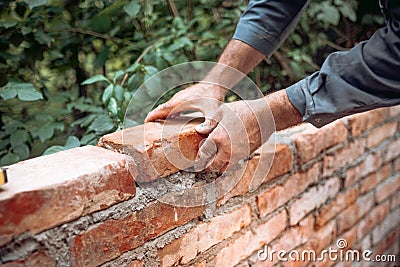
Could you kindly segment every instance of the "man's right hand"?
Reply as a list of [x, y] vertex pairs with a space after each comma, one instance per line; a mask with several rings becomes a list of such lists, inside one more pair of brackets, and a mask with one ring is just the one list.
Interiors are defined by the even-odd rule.
[[223, 87], [216, 85], [204, 83], [199, 83], [182, 90], [175, 94], [170, 100], [163, 104], [162, 104], [148, 114], [144, 122], [151, 122], [160, 119], [164, 119], [171, 116], [178, 116], [181, 112], [190, 110], [202, 112], [206, 120], [203, 125], [207, 126], [213, 123], [208, 120], [214, 116], [214, 114], [219, 106], [223, 103], [226, 91]]

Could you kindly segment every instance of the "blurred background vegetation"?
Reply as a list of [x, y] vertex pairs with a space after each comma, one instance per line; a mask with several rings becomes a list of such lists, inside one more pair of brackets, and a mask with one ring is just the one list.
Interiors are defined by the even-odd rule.
[[[174, 64], [196, 60], [215, 61], [232, 35], [239, 17], [247, 5], [247, 1], [239, 0], [209, 1], [203, 0], [17, 0], [2, 0], [0, 7], [0, 165], [7, 165], [29, 158], [87, 144], [96, 144], [99, 137], [122, 127], [124, 112], [135, 90], [154, 73]], [[378, 1], [332, 0], [313, 0], [294, 31], [278, 51], [254, 70], [250, 76], [265, 93], [283, 88], [319, 69], [324, 59], [330, 52], [347, 49], [370, 37], [384, 22], [379, 10]]]

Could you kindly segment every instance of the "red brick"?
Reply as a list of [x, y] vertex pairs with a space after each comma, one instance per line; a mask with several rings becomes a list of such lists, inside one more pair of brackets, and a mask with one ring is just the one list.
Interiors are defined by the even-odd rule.
[[356, 201], [358, 194], [358, 190], [355, 188], [349, 188], [349, 189], [343, 192], [341, 192], [336, 196], [335, 200], [330, 203], [327, 205], [322, 207], [319, 211], [316, 218], [316, 228], [319, 228], [325, 224], [333, 218], [343, 210], [354, 203]]
[[251, 223], [251, 209], [249, 205], [243, 205], [241, 208], [227, 214], [212, 218], [210, 222], [205, 223], [201, 223], [179, 238], [173, 241], [157, 252], [160, 259], [160, 266], [171, 266], [177, 264], [186, 264], [196, 257], [197, 254], [206, 251], [206, 250], [231, 236], [236, 232], [247, 226]]
[[295, 226], [291, 227], [284, 232], [278, 239], [271, 244], [272, 248], [276, 251], [283, 250], [288, 251], [308, 242], [314, 232], [314, 220], [313, 216], [308, 216], [303, 219]]
[[345, 165], [351, 163], [361, 156], [364, 152], [366, 143], [365, 139], [359, 139], [354, 142], [348, 144], [348, 145], [329, 154], [324, 156], [323, 161], [323, 176], [327, 176], [332, 175], [334, 171], [342, 169]]
[[293, 163], [293, 154], [287, 144], [277, 144], [274, 155], [273, 151], [275, 150], [268, 149], [266, 144], [255, 152], [255, 156], [248, 161], [246, 165], [230, 174], [219, 178], [216, 182], [220, 198], [217, 205], [221, 205], [227, 202], [230, 198], [248, 193], [255, 190], [262, 184], [288, 172], [292, 169]]
[[363, 196], [359, 197], [355, 203], [347, 208], [341, 213], [339, 215], [337, 219], [338, 227], [338, 233], [339, 235], [348, 230], [355, 225], [356, 222], [363, 216], [370, 211], [374, 204], [374, 200], [372, 192], [371, 193]]
[[80, 217], [91, 212], [106, 208], [116, 203], [130, 198], [135, 195], [135, 181], [125, 167], [125, 156], [99, 147], [87, 146], [28, 160], [9, 166], [8, 171], [9, 182], [2, 186], [0, 197], [0, 213], [2, 217], [0, 221], [0, 245], [10, 241], [12, 237], [27, 231], [34, 234]]
[[313, 210], [319, 207], [324, 203], [331, 197], [334, 197], [337, 193], [340, 187], [340, 183], [338, 178], [335, 177], [328, 180], [322, 185], [320, 185], [313, 187], [308, 191], [303, 194], [300, 198], [296, 200], [290, 205], [289, 210], [290, 225], [294, 225], [298, 223], [304, 216]]
[[313, 250], [317, 253], [319, 253], [324, 249], [330, 244], [331, 244], [336, 237], [336, 221], [332, 220], [314, 232], [311, 238], [308, 243], [308, 247]]
[[202, 119], [183, 116], [173, 120], [169, 120], [163, 123], [159, 122], [152, 122], [130, 128], [103, 136], [99, 141], [99, 146], [101, 146], [119, 152], [131, 155], [134, 159], [136, 164], [140, 170], [137, 181], [149, 181], [175, 173], [180, 170], [192, 167], [197, 154], [200, 142], [204, 139], [205, 135], [201, 135], [196, 132], [194, 128], [200, 123]]
[[387, 179], [383, 182], [377, 186], [376, 191], [376, 200], [379, 202], [381, 202], [391, 195], [398, 191], [400, 188], [400, 174], [396, 175]]
[[350, 132], [353, 136], [357, 136], [364, 132], [365, 131], [377, 125], [382, 122], [386, 119], [387, 112], [387, 108], [379, 108], [381, 109], [377, 109], [362, 113], [353, 115], [349, 117], [348, 121], [350, 128]]
[[1, 265], [3, 267], [27, 267], [34, 266], [47, 267], [51, 267], [56, 266], [56, 261], [48, 256], [44, 253], [44, 252], [40, 251], [34, 253], [27, 258], [23, 260], [18, 260], [6, 263]]
[[144, 208], [128, 216], [121, 219], [109, 219], [82, 233], [75, 237], [71, 245], [71, 252], [73, 259], [74, 266], [96, 266], [115, 258], [125, 252], [133, 249], [139, 246], [145, 242], [156, 237], [201, 215], [204, 211], [204, 207], [194, 207], [190, 208], [182, 207], [174, 207], [157, 201], [149, 204]]
[[394, 166], [394, 170], [397, 171], [395, 172], [400, 171], [400, 158], [396, 160], [395, 159]]
[[206, 263], [208, 262], [205, 261], [201, 261], [203, 262], [196, 263], [188, 266], [191, 267], [206, 267]]
[[317, 157], [320, 153], [328, 148], [338, 144], [342, 143], [346, 140], [347, 136], [347, 130], [344, 124], [340, 119], [319, 129], [312, 126], [310, 126], [303, 131], [299, 134], [295, 136], [295, 141], [299, 163], [301, 164], [306, 162]]
[[[388, 233], [386, 237], [378, 244], [374, 250], [374, 254], [372, 255], [396, 255], [396, 259], [398, 259], [398, 250], [396, 250], [392, 252], [390, 252], [390, 247], [391, 247], [397, 243], [397, 247], [399, 243], [400, 233], [400, 227], [397, 227], [397, 229], [394, 229]], [[396, 267], [398, 265], [392, 265]], [[399, 260], [395, 261], [398, 262], [398, 261]]]
[[396, 106], [394, 106], [389, 108], [389, 116], [391, 117], [395, 117], [399, 115], [400, 113], [400, 105]]
[[357, 236], [359, 241], [367, 235], [375, 226], [379, 224], [384, 220], [387, 215], [389, 211], [389, 204], [390, 203], [386, 202], [376, 207], [371, 211], [364, 217], [362, 219], [359, 223], [357, 229], [358, 227], [358, 231]]
[[385, 161], [390, 161], [396, 159], [400, 157], [400, 139], [398, 139], [388, 145], [387, 150]]
[[379, 168], [382, 164], [382, 158], [380, 150], [376, 153], [368, 156], [359, 164], [349, 169], [348, 170], [346, 174], [345, 183], [345, 187], [349, 187], [350, 186], [363, 177], [379, 169]]
[[399, 227], [400, 221], [400, 208], [397, 209], [392, 211], [391, 211], [386, 217], [382, 223], [375, 227], [372, 233], [373, 241], [373, 245], [375, 246], [379, 244], [390, 232], [392, 230]]
[[138, 260], [134, 260], [129, 266], [130, 267], [143, 267], [144, 265], [143, 261]]
[[255, 233], [248, 231], [242, 235], [232, 241], [219, 251], [216, 257], [216, 261], [215, 266], [234, 266], [242, 260], [253, 254], [254, 251], [261, 249], [264, 244], [268, 244], [270, 242], [275, 238], [285, 229], [286, 225], [287, 216], [285, 211], [281, 211], [265, 223], [260, 225], [255, 229]]
[[392, 210], [398, 207], [399, 207], [400, 203], [400, 194], [393, 194], [391, 198], [391, 208], [390, 206], [391, 210]]
[[372, 130], [368, 135], [367, 140], [367, 144], [368, 148], [374, 147], [375, 146], [380, 143], [384, 140], [393, 136], [397, 131], [397, 122], [392, 122], [379, 127]]
[[391, 170], [390, 165], [386, 165], [374, 173], [373, 173], [368, 176], [363, 180], [361, 182], [360, 193], [363, 194], [375, 188], [377, 184], [386, 179], [389, 175]]
[[319, 164], [314, 164], [307, 172], [293, 175], [282, 185], [277, 185], [267, 190], [263, 193], [258, 196], [256, 200], [260, 215], [260, 217], [264, 217], [273, 211], [286, 203], [295, 196], [303, 192], [307, 189], [309, 185], [316, 183], [318, 181], [319, 171]]

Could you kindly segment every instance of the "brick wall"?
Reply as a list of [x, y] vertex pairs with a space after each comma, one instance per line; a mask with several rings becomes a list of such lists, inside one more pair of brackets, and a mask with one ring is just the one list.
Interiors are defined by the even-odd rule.
[[[184, 192], [216, 177], [212, 174], [180, 172], [159, 151], [181, 152], [187, 159], [194, 159], [200, 141], [204, 138], [193, 130], [193, 122], [169, 125], [164, 133], [156, 124], [149, 124], [143, 141], [132, 132], [122, 137], [120, 132], [103, 137], [97, 147], [83, 147], [25, 161], [8, 167], [9, 183], [0, 188], [0, 263], [4, 266], [191, 266], [196, 267], [213, 266], [331, 266], [338, 262], [326, 258], [323, 262], [297, 261], [279, 262], [277, 256], [264, 262], [257, 258], [267, 245], [269, 250], [295, 250], [299, 252], [312, 250], [318, 253], [326, 249], [370, 251], [375, 255], [396, 255], [398, 262], [386, 263], [378, 266], [399, 266], [400, 236], [400, 106], [371, 111], [342, 119], [320, 129], [304, 124], [275, 134], [278, 142], [269, 175], [256, 169], [264, 154], [262, 148], [232, 173], [216, 180], [215, 187], [224, 187], [240, 173], [241, 179], [225, 194], [217, 197], [217, 201], [192, 207], [176, 206], [161, 201], [164, 194], [168, 194], [168, 188], [155, 191], [157, 173], [168, 180], [180, 181]], [[262, 183], [253, 189], [251, 185], [254, 175]], [[337, 249], [339, 239], [347, 241], [345, 249]], [[364, 261], [354, 266], [377, 266], [377, 262], [368, 264]], [[341, 262], [338, 266], [352, 266], [351, 262]], [[135, 180], [146, 181], [138, 186]], [[143, 126], [137, 126], [136, 130], [144, 130]], [[133, 157], [125, 157], [127, 152]]]

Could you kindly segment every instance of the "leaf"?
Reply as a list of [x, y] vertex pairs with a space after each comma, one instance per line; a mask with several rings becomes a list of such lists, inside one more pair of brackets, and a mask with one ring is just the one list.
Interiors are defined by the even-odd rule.
[[17, 89], [18, 93], [18, 98], [23, 101], [34, 101], [38, 100], [43, 99], [43, 97], [42, 93], [38, 91], [34, 88], [32, 84], [27, 83], [25, 84], [20, 84], [20, 88]]
[[337, 9], [328, 3], [326, 2], [324, 2], [322, 6], [322, 8], [321, 13], [317, 15], [317, 18], [322, 21], [324, 21], [330, 24], [337, 26], [339, 22], [340, 18], [340, 15]]
[[80, 142], [78, 138], [75, 136], [69, 136], [67, 139], [66, 143], [64, 147], [65, 149], [69, 149], [73, 148], [78, 147], [80, 146]]
[[55, 145], [56, 146], [52, 146], [45, 150], [43, 154], [43, 155], [47, 155], [52, 154], [65, 150], [63, 146]]
[[5, 100], [13, 98], [17, 95], [20, 100], [25, 101], [33, 101], [43, 99], [43, 97], [42, 93], [35, 89], [35, 88], [32, 84], [28, 83], [22, 83], [10, 82], [0, 90], [0, 93], [1, 97]]
[[353, 22], [356, 22], [357, 20], [357, 15], [355, 11], [350, 4], [345, 4], [339, 8], [342, 15], [348, 18]]
[[19, 161], [21, 159], [18, 157], [19, 156], [10, 152], [9, 152], [1, 159], [0, 164], [1, 166], [5, 166], [13, 164]]
[[47, 3], [47, 0], [24, 0], [24, 2], [28, 5], [30, 9], [32, 9], [39, 6], [43, 5]]
[[83, 145], [88, 145], [91, 141], [96, 140], [96, 135], [92, 133], [88, 133], [90, 134], [85, 135], [81, 138], [80, 143]]
[[29, 136], [28, 135], [27, 131], [23, 130], [18, 130], [10, 136], [10, 144], [13, 146], [15, 146], [19, 144], [24, 143], [27, 141]]
[[28, 158], [30, 153], [29, 147], [24, 143], [22, 143], [15, 146], [13, 146], [12, 151], [18, 156], [20, 160], [24, 160]]
[[122, 87], [123, 86], [117, 85], [116, 85], [114, 90], [116, 99], [119, 101], [122, 101], [123, 99], [123, 95], [124, 91]]
[[54, 129], [51, 124], [47, 123], [48, 124], [43, 125], [37, 132], [39, 138], [42, 143], [54, 136]]
[[104, 91], [102, 97], [102, 102], [105, 103], [110, 99], [113, 93], [114, 86], [113, 84], [109, 84]]
[[140, 6], [137, 1], [130, 1], [128, 4], [124, 5], [123, 10], [132, 18], [136, 17], [140, 10]]
[[107, 108], [112, 114], [116, 115], [118, 112], [118, 105], [116, 99], [112, 97], [110, 100], [108, 105]]
[[47, 34], [42, 31], [44, 30], [38, 29], [37, 32], [34, 33], [35, 40], [39, 43], [43, 45], [47, 45], [48, 47], [50, 46], [53, 41], [54, 43], [54, 38], [51, 37]]
[[99, 75], [95, 75], [89, 78], [82, 82], [82, 85], [86, 85], [95, 83], [101, 81], [107, 81], [109, 84], [110, 82], [104, 75], [98, 74]]
[[0, 89], [0, 95], [3, 99], [4, 100], [8, 100], [16, 97], [17, 95], [17, 90], [16, 90], [13, 88], [8, 88], [4, 87]]
[[117, 79], [121, 77], [123, 74], [124, 76], [124, 72], [122, 70], [118, 70], [115, 74], [113, 80], [114, 83], [116, 83]]
[[124, 71], [126, 72], [135, 72], [140, 66], [140, 64], [139, 63], [135, 63], [133, 64], [128, 68]]
[[89, 127], [89, 129], [93, 130], [99, 135], [104, 134], [110, 131], [114, 128], [114, 124], [112, 120], [108, 115], [102, 114], [95, 119]]

